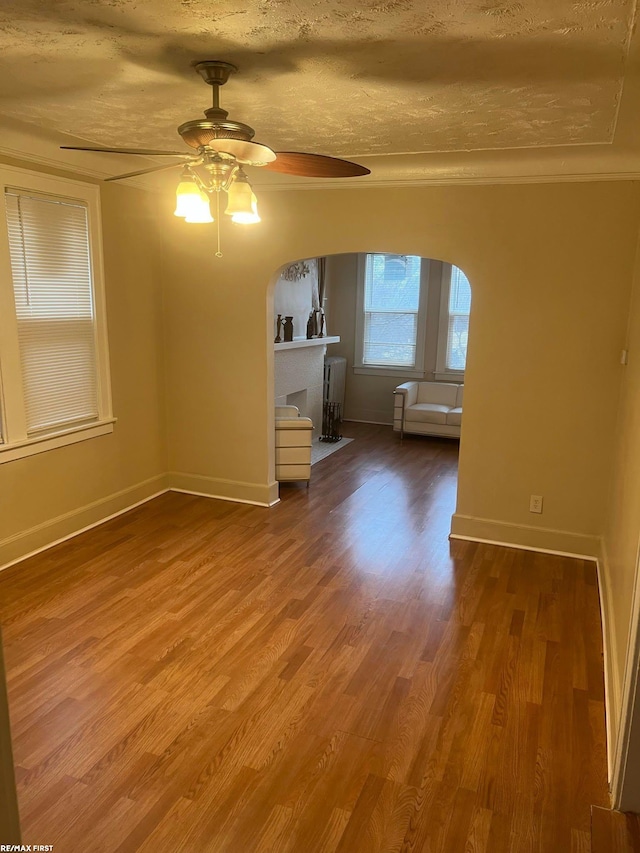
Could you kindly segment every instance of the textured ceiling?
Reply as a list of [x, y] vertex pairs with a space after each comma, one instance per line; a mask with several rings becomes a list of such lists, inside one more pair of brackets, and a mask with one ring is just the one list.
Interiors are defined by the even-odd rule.
[[633, 16], [632, 0], [467, 0], [254, 0], [241, 4], [236, 0], [67, 0], [3, 0], [0, 9], [0, 115], [101, 144], [183, 147], [174, 129], [181, 122], [198, 118], [210, 103], [210, 91], [189, 66], [195, 59], [216, 58], [234, 62], [241, 70], [222, 91], [222, 104], [234, 119], [255, 127], [256, 139], [280, 150], [303, 150], [345, 156], [522, 148], [609, 143], [613, 139]]

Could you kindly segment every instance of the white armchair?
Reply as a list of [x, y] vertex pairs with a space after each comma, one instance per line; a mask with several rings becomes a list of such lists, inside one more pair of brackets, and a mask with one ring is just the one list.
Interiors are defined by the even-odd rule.
[[294, 406], [280, 406], [275, 408], [275, 444], [276, 478], [279, 482], [305, 481], [309, 483], [311, 471], [311, 455], [313, 424], [310, 418], [300, 416], [298, 408]]
[[451, 383], [420, 381], [411, 381], [397, 386], [394, 392], [394, 431], [400, 432], [401, 439], [405, 433], [453, 437], [460, 437], [464, 386]]

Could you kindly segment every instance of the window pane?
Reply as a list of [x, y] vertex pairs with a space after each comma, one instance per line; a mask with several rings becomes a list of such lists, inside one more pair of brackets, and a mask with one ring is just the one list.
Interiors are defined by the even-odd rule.
[[420, 258], [416, 256], [378, 255], [367, 255], [365, 290], [365, 310], [397, 310], [418, 311], [420, 292]]
[[367, 365], [389, 365], [396, 366], [413, 367], [415, 363], [415, 346], [410, 345], [392, 344], [383, 344], [369, 343], [365, 345], [365, 351], [363, 363]]
[[93, 293], [88, 238], [87, 210], [84, 204], [23, 195], [16, 191], [6, 191], [6, 203], [12, 273], [28, 434], [58, 429], [62, 426], [97, 419], [98, 415]]
[[451, 283], [449, 305], [449, 312], [469, 315], [471, 302], [471, 290], [469, 282], [467, 278], [459, 268], [452, 266], [451, 277]]
[[416, 256], [372, 254], [366, 256], [364, 292], [364, 330], [362, 364], [407, 367], [415, 367], [416, 354], [417, 322], [420, 299], [420, 258]]
[[449, 298], [449, 317], [447, 335], [447, 345], [446, 368], [452, 370], [464, 370], [466, 366], [467, 346], [470, 307], [471, 303], [471, 289], [468, 279], [459, 268], [452, 266], [451, 271], [451, 282]]
[[388, 312], [382, 313], [370, 313], [365, 314], [365, 325], [364, 338], [365, 344], [369, 342], [410, 344], [415, 346], [417, 315], [413, 314], [392, 313]]
[[468, 330], [469, 320], [468, 316], [460, 315], [452, 315], [449, 319], [448, 344], [447, 357], [447, 368], [453, 370], [464, 370], [466, 365]]

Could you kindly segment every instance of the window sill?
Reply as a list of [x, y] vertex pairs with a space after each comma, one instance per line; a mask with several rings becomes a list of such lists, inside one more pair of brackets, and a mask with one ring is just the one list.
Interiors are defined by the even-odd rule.
[[384, 366], [353, 366], [353, 374], [372, 375], [396, 377], [402, 377], [410, 379], [423, 379], [425, 375], [425, 370], [418, 370], [414, 368], [396, 368]]
[[434, 375], [435, 380], [443, 382], [464, 383], [465, 376], [464, 371], [449, 371], [445, 372], [435, 372]]
[[112, 433], [116, 419], [111, 418], [96, 422], [59, 431], [59, 432], [0, 446], [0, 464], [54, 449], [71, 444]]

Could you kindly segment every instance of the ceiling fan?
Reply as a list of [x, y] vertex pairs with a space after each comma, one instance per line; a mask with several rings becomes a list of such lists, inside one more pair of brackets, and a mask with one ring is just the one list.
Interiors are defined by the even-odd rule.
[[[245, 165], [261, 167], [275, 172], [306, 177], [337, 178], [362, 176], [370, 173], [370, 169], [346, 160], [317, 154], [293, 152], [275, 152], [269, 147], [253, 141], [255, 130], [246, 124], [228, 119], [228, 112], [221, 108], [219, 100], [220, 88], [238, 68], [232, 64], [218, 60], [207, 60], [194, 63], [194, 68], [213, 89], [213, 106], [205, 111], [206, 118], [188, 121], [178, 126], [178, 132], [182, 138], [196, 153], [150, 149], [82, 146], [60, 146], [65, 149], [97, 152], [179, 157], [189, 167], [204, 166], [215, 186], [203, 188], [210, 192], [218, 188], [227, 189], [224, 185], [229, 179], [233, 180], [233, 173]], [[180, 166], [183, 163], [171, 163], [111, 177], [105, 180], [114, 181]]]
[[[182, 175], [176, 191], [177, 202], [174, 214], [189, 223], [217, 222], [217, 257], [221, 257], [220, 240], [220, 195], [223, 190], [228, 197], [225, 212], [234, 223], [249, 224], [260, 222], [256, 196], [244, 171], [244, 166], [260, 167], [290, 175], [325, 178], [338, 178], [362, 176], [370, 173], [370, 169], [346, 160], [317, 154], [294, 152], [275, 152], [267, 146], [253, 141], [254, 130], [246, 124], [228, 119], [228, 112], [220, 107], [219, 98], [220, 88], [238, 68], [230, 63], [218, 60], [207, 60], [194, 63], [194, 68], [212, 88], [213, 104], [205, 113], [206, 118], [184, 122], [177, 131], [193, 152], [89, 146], [60, 146], [66, 149], [75, 150], [179, 158], [179, 162], [173, 162], [108, 178], [107, 181], [115, 181], [182, 166]], [[215, 198], [216, 218], [211, 215], [210, 198]]]

